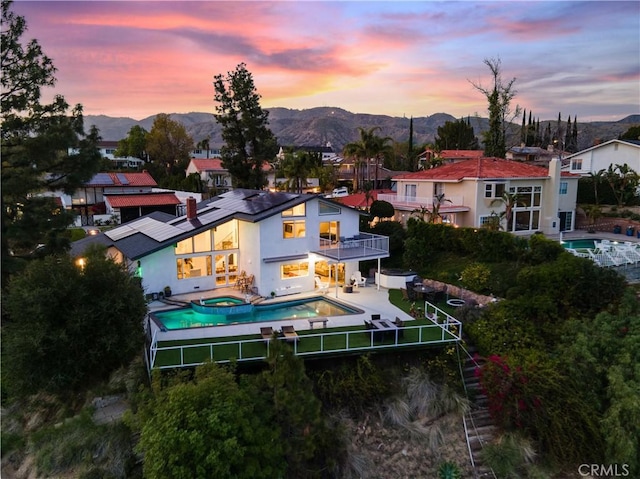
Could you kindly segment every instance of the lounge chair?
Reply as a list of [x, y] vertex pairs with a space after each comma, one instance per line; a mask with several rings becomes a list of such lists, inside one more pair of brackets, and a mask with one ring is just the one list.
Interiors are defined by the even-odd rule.
[[295, 342], [299, 341], [299, 337], [297, 333], [292, 325], [287, 325], [289, 326], [283, 326], [282, 328], [282, 332], [284, 336], [287, 341]]
[[272, 339], [274, 332], [272, 327], [261, 327], [260, 329], [262, 339], [266, 342], [264, 343], [266, 343]]
[[316, 275], [315, 280], [315, 284], [318, 291], [327, 293], [326, 292], [328, 291], [330, 284], [326, 282], [321, 281], [320, 277]]
[[362, 275], [360, 271], [356, 271], [351, 277], [352, 283], [357, 287], [366, 287], [366, 278], [362, 277]]

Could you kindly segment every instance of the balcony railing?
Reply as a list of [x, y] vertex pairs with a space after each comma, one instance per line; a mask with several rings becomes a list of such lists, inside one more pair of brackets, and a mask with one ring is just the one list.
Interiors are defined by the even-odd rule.
[[329, 257], [337, 261], [346, 260], [351, 260], [359, 258], [380, 258], [389, 256], [389, 238], [386, 236], [367, 233], [361, 233], [353, 237], [341, 237], [338, 241], [328, 239], [320, 238], [320, 249], [313, 252], [320, 255]]
[[[462, 326], [460, 322], [443, 311], [438, 310], [443, 321], [424, 324], [416, 326], [407, 326], [391, 331], [391, 335], [380, 337], [381, 330], [365, 330], [360, 327], [347, 331], [309, 333], [305, 332], [298, 336], [299, 340], [291, 343], [295, 355], [305, 357], [314, 357], [332, 354], [345, 354], [375, 350], [450, 344], [461, 340]], [[197, 366], [207, 361], [214, 361], [219, 363], [257, 361], [265, 360], [269, 354], [270, 340], [247, 337], [224, 341], [173, 345], [169, 342], [161, 345], [162, 339], [155, 334], [149, 347], [148, 364], [149, 369], [166, 369]]]
[[[395, 208], [399, 207], [405, 209], [416, 209], [421, 207], [425, 207], [431, 209], [438, 201], [436, 197], [422, 197], [392, 194], [379, 194], [377, 198], [381, 201], [385, 201], [392, 204]], [[464, 204], [464, 196], [447, 196], [441, 201], [439, 211], [444, 212], [455, 210], [460, 211], [461, 208], [468, 209]]]

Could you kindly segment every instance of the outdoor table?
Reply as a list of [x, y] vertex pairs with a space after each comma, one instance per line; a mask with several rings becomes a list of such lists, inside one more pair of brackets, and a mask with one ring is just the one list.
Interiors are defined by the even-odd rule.
[[414, 292], [422, 294], [423, 301], [424, 300], [426, 300], [429, 295], [433, 295], [435, 293], [435, 289], [431, 287], [420, 284], [421, 285], [415, 285], [413, 289], [415, 291]]
[[387, 319], [378, 319], [371, 321], [375, 329], [374, 337], [378, 331], [380, 339], [384, 339], [385, 337], [390, 335], [394, 338], [397, 336], [398, 326], [391, 321]]

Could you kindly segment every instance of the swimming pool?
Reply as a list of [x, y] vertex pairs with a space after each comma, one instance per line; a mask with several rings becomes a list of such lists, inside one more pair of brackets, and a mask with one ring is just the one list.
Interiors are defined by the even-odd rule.
[[599, 238], [594, 238], [592, 239], [586, 239], [564, 240], [562, 243], [563, 247], [573, 249], [593, 249], [596, 247], [596, 243], [602, 240]]
[[336, 316], [364, 313], [363, 311], [325, 297], [311, 297], [303, 299], [262, 305], [252, 305], [247, 302], [248, 310], [237, 314], [214, 314], [210, 312], [199, 312], [196, 304], [192, 304], [196, 308], [190, 307], [152, 313], [150, 317], [162, 328], [170, 330], [230, 325], [244, 323], [311, 318], [317, 317]]

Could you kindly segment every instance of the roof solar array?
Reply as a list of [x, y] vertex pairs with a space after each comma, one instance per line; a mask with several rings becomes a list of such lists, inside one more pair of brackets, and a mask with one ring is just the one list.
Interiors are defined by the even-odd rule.
[[105, 235], [114, 241], [117, 241], [133, 234], [137, 232], [137, 230], [128, 225], [123, 225], [113, 229], [105, 232]]
[[141, 233], [159, 242], [161, 242], [183, 233], [183, 231], [176, 227], [153, 219], [148, 217], [145, 217], [131, 224], [133, 226]]
[[88, 185], [112, 185], [113, 181], [111, 177], [108, 173], [97, 173], [88, 183]]
[[125, 174], [123, 173], [116, 173], [116, 176], [121, 184], [124, 185], [128, 185], [129, 183], [129, 182]]

